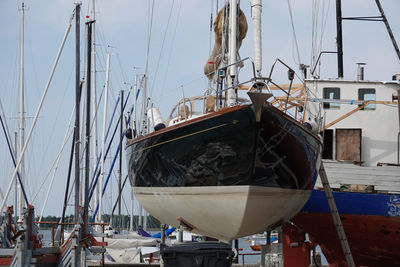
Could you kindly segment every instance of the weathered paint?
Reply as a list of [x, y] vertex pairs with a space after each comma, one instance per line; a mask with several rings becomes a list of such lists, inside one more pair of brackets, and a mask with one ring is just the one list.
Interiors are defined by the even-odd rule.
[[[398, 253], [398, 244], [400, 244], [400, 196], [392, 194], [371, 194], [348, 192], [333, 192], [335, 200], [342, 222], [356, 265], [375, 266], [396, 266], [400, 265], [400, 253]], [[331, 266], [345, 266], [345, 260], [335, 228], [326, 198], [324, 192], [319, 190], [313, 190], [312, 195], [300, 213], [294, 217], [291, 221], [309, 234], [311, 242], [320, 245], [323, 252], [328, 261]]]

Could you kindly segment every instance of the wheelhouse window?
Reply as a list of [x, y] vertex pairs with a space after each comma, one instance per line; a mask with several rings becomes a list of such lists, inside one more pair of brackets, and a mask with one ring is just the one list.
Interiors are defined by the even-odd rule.
[[[359, 89], [358, 90], [358, 100], [371, 100], [375, 101], [376, 99], [376, 93], [375, 89], [371, 88], [361, 88]], [[376, 109], [376, 105], [377, 104], [373, 103], [362, 108], [362, 110], [374, 110]]]
[[[323, 97], [324, 99], [335, 100], [339, 100], [340, 98], [340, 88], [336, 88], [326, 87], [328, 88], [323, 88]], [[325, 110], [326, 109], [340, 109], [340, 104], [338, 101], [337, 103], [333, 102], [324, 102], [323, 106]]]

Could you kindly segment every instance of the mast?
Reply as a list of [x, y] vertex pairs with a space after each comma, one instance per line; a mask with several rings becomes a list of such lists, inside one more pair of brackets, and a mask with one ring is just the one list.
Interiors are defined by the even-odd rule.
[[23, 217], [23, 206], [24, 208], [23, 199], [23, 195], [22, 188], [25, 183], [25, 169], [24, 154], [22, 154], [22, 149], [24, 145], [25, 141], [25, 121], [24, 98], [24, 41], [24, 20], [25, 6], [23, 1], [22, 6], [20, 10], [21, 12], [21, 19], [20, 54], [20, 66], [19, 85], [20, 89], [19, 108], [19, 141], [20, 147], [21, 161], [19, 171], [21, 179], [21, 185], [19, 189], [19, 202], [18, 215], [20, 221]]
[[343, 78], [343, 50], [342, 31], [342, 17], [341, 4], [341, 0], [336, 0], [336, 16], [337, 36], [337, 54], [338, 74], [338, 78]]
[[151, 13], [148, 28], [147, 50], [146, 57], [146, 62], [144, 78], [143, 94], [141, 95], [143, 96], [142, 101], [142, 121], [141, 134], [144, 135], [148, 133], [147, 112], [147, 90], [148, 70], [149, 65], [150, 45], [151, 40], [152, 24], [153, 18], [154, 4], [154, 0], [152, 2]]
[[123, 111], [124, 107], [123, 108], [124, 96], [124, 91], [122, 90], [120, 91], [121, 97], [121, 102], [120, 109], [121, 107], [120, 120], [120, 134], [119, 147], [120, 145], [119, 154], [119, 170], [118, 175], [119, 173], [118, 186], [118, 193], [119, 191], [118, 198], [118, 223], [117, 227], [119, 233], [120, 230], [120, 226], [122, 221], [121, 218], [121, 198], [122, 190], [121, 186], [122, 174], [122, 150], [123, 130], [123, 119], [124, 119], [123, 115]]
[[[133, 116], [132, 129], [132, 134], [133, 138], [136, 134], [137, 132], [136, 124], [137, 126], [137, 119], [136, 115], [137, 109], [136, 104], [137, 106], [137, 101], [138, 83], [137, 85], [138, 74], [136, 74], [134, 78], [134, 103]], [[134, 195], [133, 188], [132, 186], [130, 191], [131, 193], [131, 201], [130, 220], [130, 230], [133, 231], [134, 229]]]
[[142, 116], [141, 135], [143, 135], [147, 134], [148, 130], [147, 129], [147, 92], [147, 74], [145, 74], [143, 78], [144, 80], [143, 90], [142, 99]]
[[386, 28], [395, 50], [398, 58], [400, 61], [400, 50], [398, 46], [392, 31], [389, 23], [386, 17], [382, 6], [379, 0], [375, 0], [377, 6], [381, 15], [382, 20], [385, 24]]
[[[96, 40], [95, 23], [93, 23], [92, 28], [92, 65], [93, 95], [92, 100], [93, 98], [93, 153], [94, 157], [93, 164], [93, 170], [96, 169], [98, 158], [97, 159], [98, 153], [98, 149], [97, 116], [97, 88], [96, 79], [97, 75], [96, 66]], [[94, 193], [94, 203], [98, 203], [100, 188], [97, 183]], [[91, 16], [93, 21], [95, 21], [95, 0], [92, 0], [92, 5]]]
[[[60, 47], [53, 65], [48, 79], [42, 94], [41, 99], [34, 116], [31, 127], [26, 138], [26, 141], [21, 151], [21, 154], [16, 164], [15, 163], [15, 168], [3, 199], [0, 206], [0, 212], [2, 212], [6, 204], [7, 199], [11, 190], [11, 188], [18, 173], [18, 179], [20, 179], [18, 171], [20, 167], [23, 156], [29, 143], [31, 137], [36, 125], [39, 115], [47, 94], [50, 85], [56, 68], [64, 46], [70, 30], [72, 23], [73, 17], [72, 15], [65, 33]], [[29, 203], [25, 193], [23, 187], [22, 188], [23, 195], [28, 206]]]
[[262, 49], [261, 28], [261, 21], [262, 5], [261, 0], [251, 0], [251, 11], [253, 22], [253, 33], [255, 56], [255, 67], [257, 76], [260, 77], [263, 75], [261, 73], [262, 69]]
[[77, 224], [79, 217], [79, 209], [78, 211], [79, 203], [79, 199], [80, 177], [80, 146], [79, 142], [80, 130], [80, 10], [81, 4], [77, 2], [75, 13], [75, 37], [76, 42], [75, 46], [76, 52], [76, 72], [75, 79], [76, 77], [75, 84], [76, 88], [75, 109], [75, 134], [74, 132], [75, 138], [75, 201], [74, 220]]
[[134, 102], [133, 119], [133, 127], [134, 132], [137, 132], [136, 123], [137, 125], [137, 116], [136, 118], [137, 109], [136, 104], [137, 106], [137, 98], [138, 86], [137, 84], [138, 74], [136, 74], [134, 80]]
[[[110, 55], [108, 52], [106, 62], [106, 71], [105, 90], [105, 94], [103, 108], [104, 108], [103, 115], [102, 137], [101, 158], [101, 163], [100, 182], [98, 186], [99, 190], [103, 188], [104, 178], [105, 148], [106, 125], [107, 112], [108, 96], [109, 79], [110, 59]], [[103, 198], [100, 190], [99, 197], [99, 207], [97, 215], [97, 221], [99, 222], [103, 222], [102, 219], [102, 202]]]
[[[237, 0], [230, 0], [229, 11], [229, 41], [228, 60], [228, 64], [234, 64], [237, 60], [237, 35], [238, 9]], [[232, 87], [235, 83], [235, 81], [237, 74], [237, 64], [229, 67], [229, 74], [227, 78], [228, 87]], [[227, 90], [227, 106], [232, 106], [236, 104], [236, 95], [235, 90], [232, 88]]]
[[132, 231], [134, 230], [134, 199], [133, 188], [131, 186], [131, 202], [130, 219], [130, 226], [129, 230]]
[[[132, 126], [133, 132], [133, 137], [136, 135], [137, 131], [136, 124], [137, 126], [137, 119], [136, 115], [137, 109], [137, 101], [138, 83], [137, 85], [138, 74], [136, 74], [134, 78], [134, 100], [133, 119], [133, 128]], [[131, 198], [130, 225], [130, 230], [134, 231], [134, 196], [133, 187], [131, 187]]]
[[[88, 221], [88, 205], [89, 207], [88, 198], [89, 190], [90, 168], [90, 138], [91, 108], [91, 58], [92, 38], [91, 40], [92, 34], [92, 26], [95, 21], [90, 21], [86, 23], [88, 27], [87, 53], [87, 84], [86, 105], [85, 142], [85, 181], [84, 186], [85, 184], [84, 193], [84, 219], [83, 217], [84, 227]], [[82, 232], [86, 233], [85, 227]]]
[[[15, 182], [15, 186], [14, 201], [14, 205], [15, 207], [14, 212], [14, 216], [17, 217], [19, 215], [18, 210], [18, 196], [19, 188], [18, 181], [16, 178]], [[14, 139], [15, 137], [14, 146], [14, 155], [17, 160], [18, 156], [18, 133], [16, 132], [14, 132]]]

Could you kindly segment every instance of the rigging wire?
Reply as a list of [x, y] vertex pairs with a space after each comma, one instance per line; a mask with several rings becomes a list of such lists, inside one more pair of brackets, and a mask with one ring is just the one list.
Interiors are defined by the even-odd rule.
[[161, 109], [161, 105], [163, 98], [163, 94], [165, 90], [166, 82], [167, 80], [170, 63], [172, 56], [172, 54], [176, 38], [177, 28], [179, 22], [181, 9], [182, 5], [182, 0], [181, 0], [179, 4], [175, 26], [173, 35], [172, 39], [169, 53], [168, 57], [167, 66], [165, 72], [163, 81], [162, 85], [163, 85], [160, 96], [160, 100], [158, 101], [159, 105], [158, 108]]
[[312, 40], [311, 47], [311, 60], [310, 62], [312, 67], [315, 63], [317, 58], [316, 45], [316, 37], [318, 25], [318, 11], [319, 1], [317, 0], [313, 0], [312, 3], [312, 35], [311, 42]]
[[164, 35], [160, 51], [159, 56], [157, 62], [155, 73], [153, 79], [152, 85], [150, 91], [150, 97], [152, 98], [153, 89], [154, 89], [158, 72], [161, 58], [163, 50], [164, 50], [164, 46], [170, 22], [175, 0], [173, 0], [169, 14], [168, 19], [164, 33]]
[[123, 79], [123, 83], [126, 84], [127, 84], [127, 80], [125, 74], [125, 73], [122, 66], [120, 57], [118, 53], [116, 55], [119, 67], [120, 67], [120, 70], [117, 72], [121, 73]]
[[146, 62], [145, 66], [144, 83], [143, 97], [142, 106], [142, 111], [140, 114], [140, 121], [142, 122], [139, 133], [145, 134], [147, 130], [147, 106], [148, 102], [147, 91], [147, 86], [148, 70], [149, 64], [150, 46], [151, 42], [152, 26], [154, 10], [154, 0], [152, 2], [151, 8], [150, 5], [150, 0], [148, 3], [148, 15], [149, 21], [148, 19], [147, 34], [147, 41]]
[[59, 121], [59, 120], [61, 113], [62, 107], [63, 107], [66, 100], [66, 95], [69, 90], [67, 90], [71, 87], [70, 84], [74, 71], [74, 67], [72, 67], [66, 83], [65, 89], [63, 90], [63, 94], [60, 99], [61, 99], [61, 102], [57, 105], [58, 107], [54, 120], [54, 124], [53, 122], [52, 125], [51, 131], [46, 131], [46, 133], [51, 133], [46, 138], [43, 134], [44, 141], [43, 139], [43, 143], [47, 144], [44, 149], [44, 153], [42, 153], [42, 161], [41, 159], [42, 164], [40, 168], [41, 169], [42, 169], [46, 168], [42, 165], [47, 162], [46, 157], [53, 142], [52, 142], [55, 132], [57, 125], [55, 122]]
[[326, 29], [326, 25], [328, 20], [327, 18], [329, 13], [330, 5], [331, 1], [329, 0], [328, 1], [326, 9], [325, 7], [326, 1], [323, 1], [323, 9], [321, 21], [321, 28], [319, 49], [318, 54], [322, 51], [322, 45], [324, 34]]
[[[326, 5], [326, 1], [322, 1], [322, 7], [320, 0], [313, 0], [312, 7], [312, 32], [311, 55], [311, 67], [315, 66], [317, 60], [322, 50], [324, 36], [326, 29], [331, 1], [329, 1]], [[321, 61], [319, 61], [319, 66], [321, 66]]]
[[[66, 134], [64, 142], [58, 155], [57, 154], [56, 165], [54, 169], [53, 176], [50, 183], [46, 196], [44, 203], [41, 210], [40, 217], [39, 221], [40, 221], [43, 215], [44, 210], [47, 204], [50, 193], [55, 179], [58, 167], [59, 162], [61, 157], [61, 155], [65, 147], [65, 146], [69, 140], [69, 139], [73, 134], [72, 130], [68, 137]], [[72, 120], [72, 115], [71, 118]]]
[[[15, 158], [11, 147], [10, 140], [7, 134], [6, 129], [6, 122], [4, 117], [4, 123], [2, 117], [3, 116], [0, 116], [0, 120], [6, 139], [9, 150], [11, 154], [12, 160], [14, 164], [15, 167], [16, 165]], [[29, 204], [23, 184], [21, 183], [21, 179], [18, 171], [17, 173], [17, 177], [22, 189], [24, 199], [25, 199], [27, 205]], [[3, 193], [0, 189], [2, 200], [3, 202], [5, 198]]]
[[301, 62], [300, 56], [298, 44], [295, 27], [294, 25], [294, 21], [292, 11], [291, 0], [287, 0], [288, 7], [291, 23], [293, 38], [294, 45], [296, 49], [297, 57], [297, 61], [298, 59], [297, 63], [295, 57], [294, 60], [297, 65], [300, 65], [302, 61]]
[[16, 167], [14, 171], [11, 179], [7, 188], [6, 194], [4, 199], [3, 200], [0, 207], [0, 211], [3, 210], [6, 200], [11, 189], [11, 187], [14, 182], [16, 177], [17, 171], [21, 163], [22, 159], [23, 156], [29, 143], [33, 131], [36, 125], [38, 116], [39, 116], [41, 110], [49, 88], [52, 79], [58, 62], [66, 40], [72, 26], [72, 21], [74, 16], [74, 12], [73, 12], [66, 30], [60, 47], [53, 65], [49, 78], [47, 82], [41, 98], [40, 102], [36, 111], [35, 116], [28, 134], [23, 148], [22, 149], [17, 162]]
[[[58, 163], [64, 149], [65, 145], [71, 136], [72, 134], [72, 132], [70, 132], [72, 119], [74, 114], [75, 108], [76, 107], [74, 107], [70, 117], [68, 126], [60, 149], [56, 157], [47, 174], [43, 180], [40, 186], [39, 185], [39, 190], [38, 190], [33, 198], [32, 202], [33, 202], [37, 199], [36, 198], [40, 192], [44, 185], [46, 181], [50, 175], [54, 168], [54, 173], [56, 173], [58, 167]], [[54, 175], [53, 178], [54, 180]]]

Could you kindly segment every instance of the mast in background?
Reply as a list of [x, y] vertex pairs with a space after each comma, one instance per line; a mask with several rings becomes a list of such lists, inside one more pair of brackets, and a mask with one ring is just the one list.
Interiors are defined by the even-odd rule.
[[[137, 132], [137, 127], [136, 129], [137, 121], [136, 113], [137, 111], [137, 102], [138, 84], [137, 82], [138, 78], [138, 74], [136, 74], [134, 78], [134, 105], [133, 114], [132, 131], [132, 135], [133, 137], [136, 136]], [[131, 187], [131, 202], [130, 221], [130, 230], [133, 231], [134, 231], [134, 196], [133, 187]]]
[[[14, 207], [15, 205], [14, 213], [15, 219], [18, 215], [19, 217], [18, 208], [18, 197], [19, 187], [18, 183], [19, 183], [17, 179], [15, 181], [15, 185], [14, 202]], [[14, 146], [14, 156], [16, 160], [18, 157], [18, 133], [16, 132], [14, 132], [14, 139], [15, 137]]]
[[120, 228], [122, 224], [121, 211], [121, 202], [122, 186], [121, 182], [122, 178], [122, 150], [123, 130], [123, 124], [124, 118], [123, 113], [124, 107], [123, 102], [124, 104], [124, 92], [122, 89], [120, 92], [121, 96], [120, 109], [121, 107], [120, 116], [120, 134], [119, 147], [120, 145], [119, 154], [119, 162], [118, 183], [118, 218], [117, 223], [118, 221], [117, 228], [118, 232], [120, 232]]
[[80, 12], [81, 4], [77, 2], [75, 12], [75, 37], [76, 42], [75, 46], [76, 52], [76, 79], [75, 84], [76, 88], [75, 119], [75, 195], [74, 220], [76, 224], [79, 219], [79, 201], [80, 179], [80, 161], [79, 163], [80, 157], [80, 125]]
[[396, 52], [397, 56], [400, 62], [400, 50], [398, 46], [395, 38], [392, 31], [389, 23], [387, 19], [382, 6], [379, 0], [375, 0], [377, 6], [381, 15], [381, 18], [383, 22], [384, 22], [390, 38], [391, 38], [392, 43]]
[[[93, 170], [96, 169], [98, 158], [97, 159], [98, 153], [98, 136], [97, 129], [98, 131], [97, 122], [97, 112], [98, 108], [97, 103], [97, 87], [96, 80], [97, 76], [96, 65], [96, 39], [95, 22], [92, 25], [92, 53], [92, 78], [93, 98], [92, 96], [93, 102], [93, 153], [94, 157], [93, 164]], [[94, 203], [98, 203], [100, 188], [98, 182], [94, 191]], [[95, 7], [95, 0], [92, 0], [91, 20], [95, 21], [96, 20], [95, 16], [96, 12]]]
[[22, 188], [25, 183], [25, 172], [24, 155], [22, 152], [22, 148], [24, 147], [25, 139], [25, 121], [24, 98], [24, 41], [24, 20], [25, 6], [23, 1], [22, 6], [20, 10], [21, 12], [21, 25], [20, 48], [20, 66], [19, 85], [20, 89], [19, 108], [19, 140], [21, 157], [21, 161], [19, 171], [20, 176], [22, 185], [20, 185], [19, 190], [19, 201], [18, 216], [19, 220], [23, 220], [23, 206], [24, 208], [23, 199], [23, 193]]
[[376, 4], [381, 15], [379, 16], [373, 16], [351, 17], [342, 17], [341, 4], [341, 0], [336, 0], [336, 11], [337, 33], [337, 45], [338, 67], [338, 77], [343, 79], [343, 52], [342, 29], [342, 21], [345, 20], [369, 21], [382, 21], [385, 25], [388, 33], [391, 40], [397, 56], [400, 61], [400, 50], [398, 46], [392, 31], [389, 23], [386, 17], [382, 6], [379, 0], [375, 0]]
[[[104, 180], [104, 172], [105, 156], [104, 158], [105, 152], [105, 147], [106, 125], [107, 112], [108, 96], [109, 80], [110, 58], [110, 53], [107, 54], [106, 65], [106, 69], [105, 92], [104, 100], [103, 109], [104, 107], [103, 113], [102, 144], [101, 151], [102, 151], [101, 155], [100, 178], [100, 182], [97, 187], [101, 189], [103, 188]], [[102, 217], [102, 206], [103, 198], [102, 191], [100, 190], [99, 195], [99, 207], [97, 215], [97, 221], [99, 222], [103, 222]], [[97, 203], [97, 201], [94, 202]]]
[[87, 81], [86, 86], [87, 84], [86, 101], [86, 111], [85, 134], [85, 171], [84, 194], [84, 198], [83, 229], [82, 233], [86, 234], [86, 225], [88, 222], [88, 208], [89, 204], [88, 202], [90, 171], [90, 135], [91, 113], [90, 115], [91, 109], [91, 55], [92, 41], [92, 26], [95, 22], [93, 20], [86, 22], [88, 27], [87, 32], [88, 30], [87, 51]]
[[342, 31], [342, 17], [341, 4], [341, 0], [336, 0], [336, 15], [337, 35], [337, 54], [338, 74], [338, 78], [343, 78], [343, 50]]

